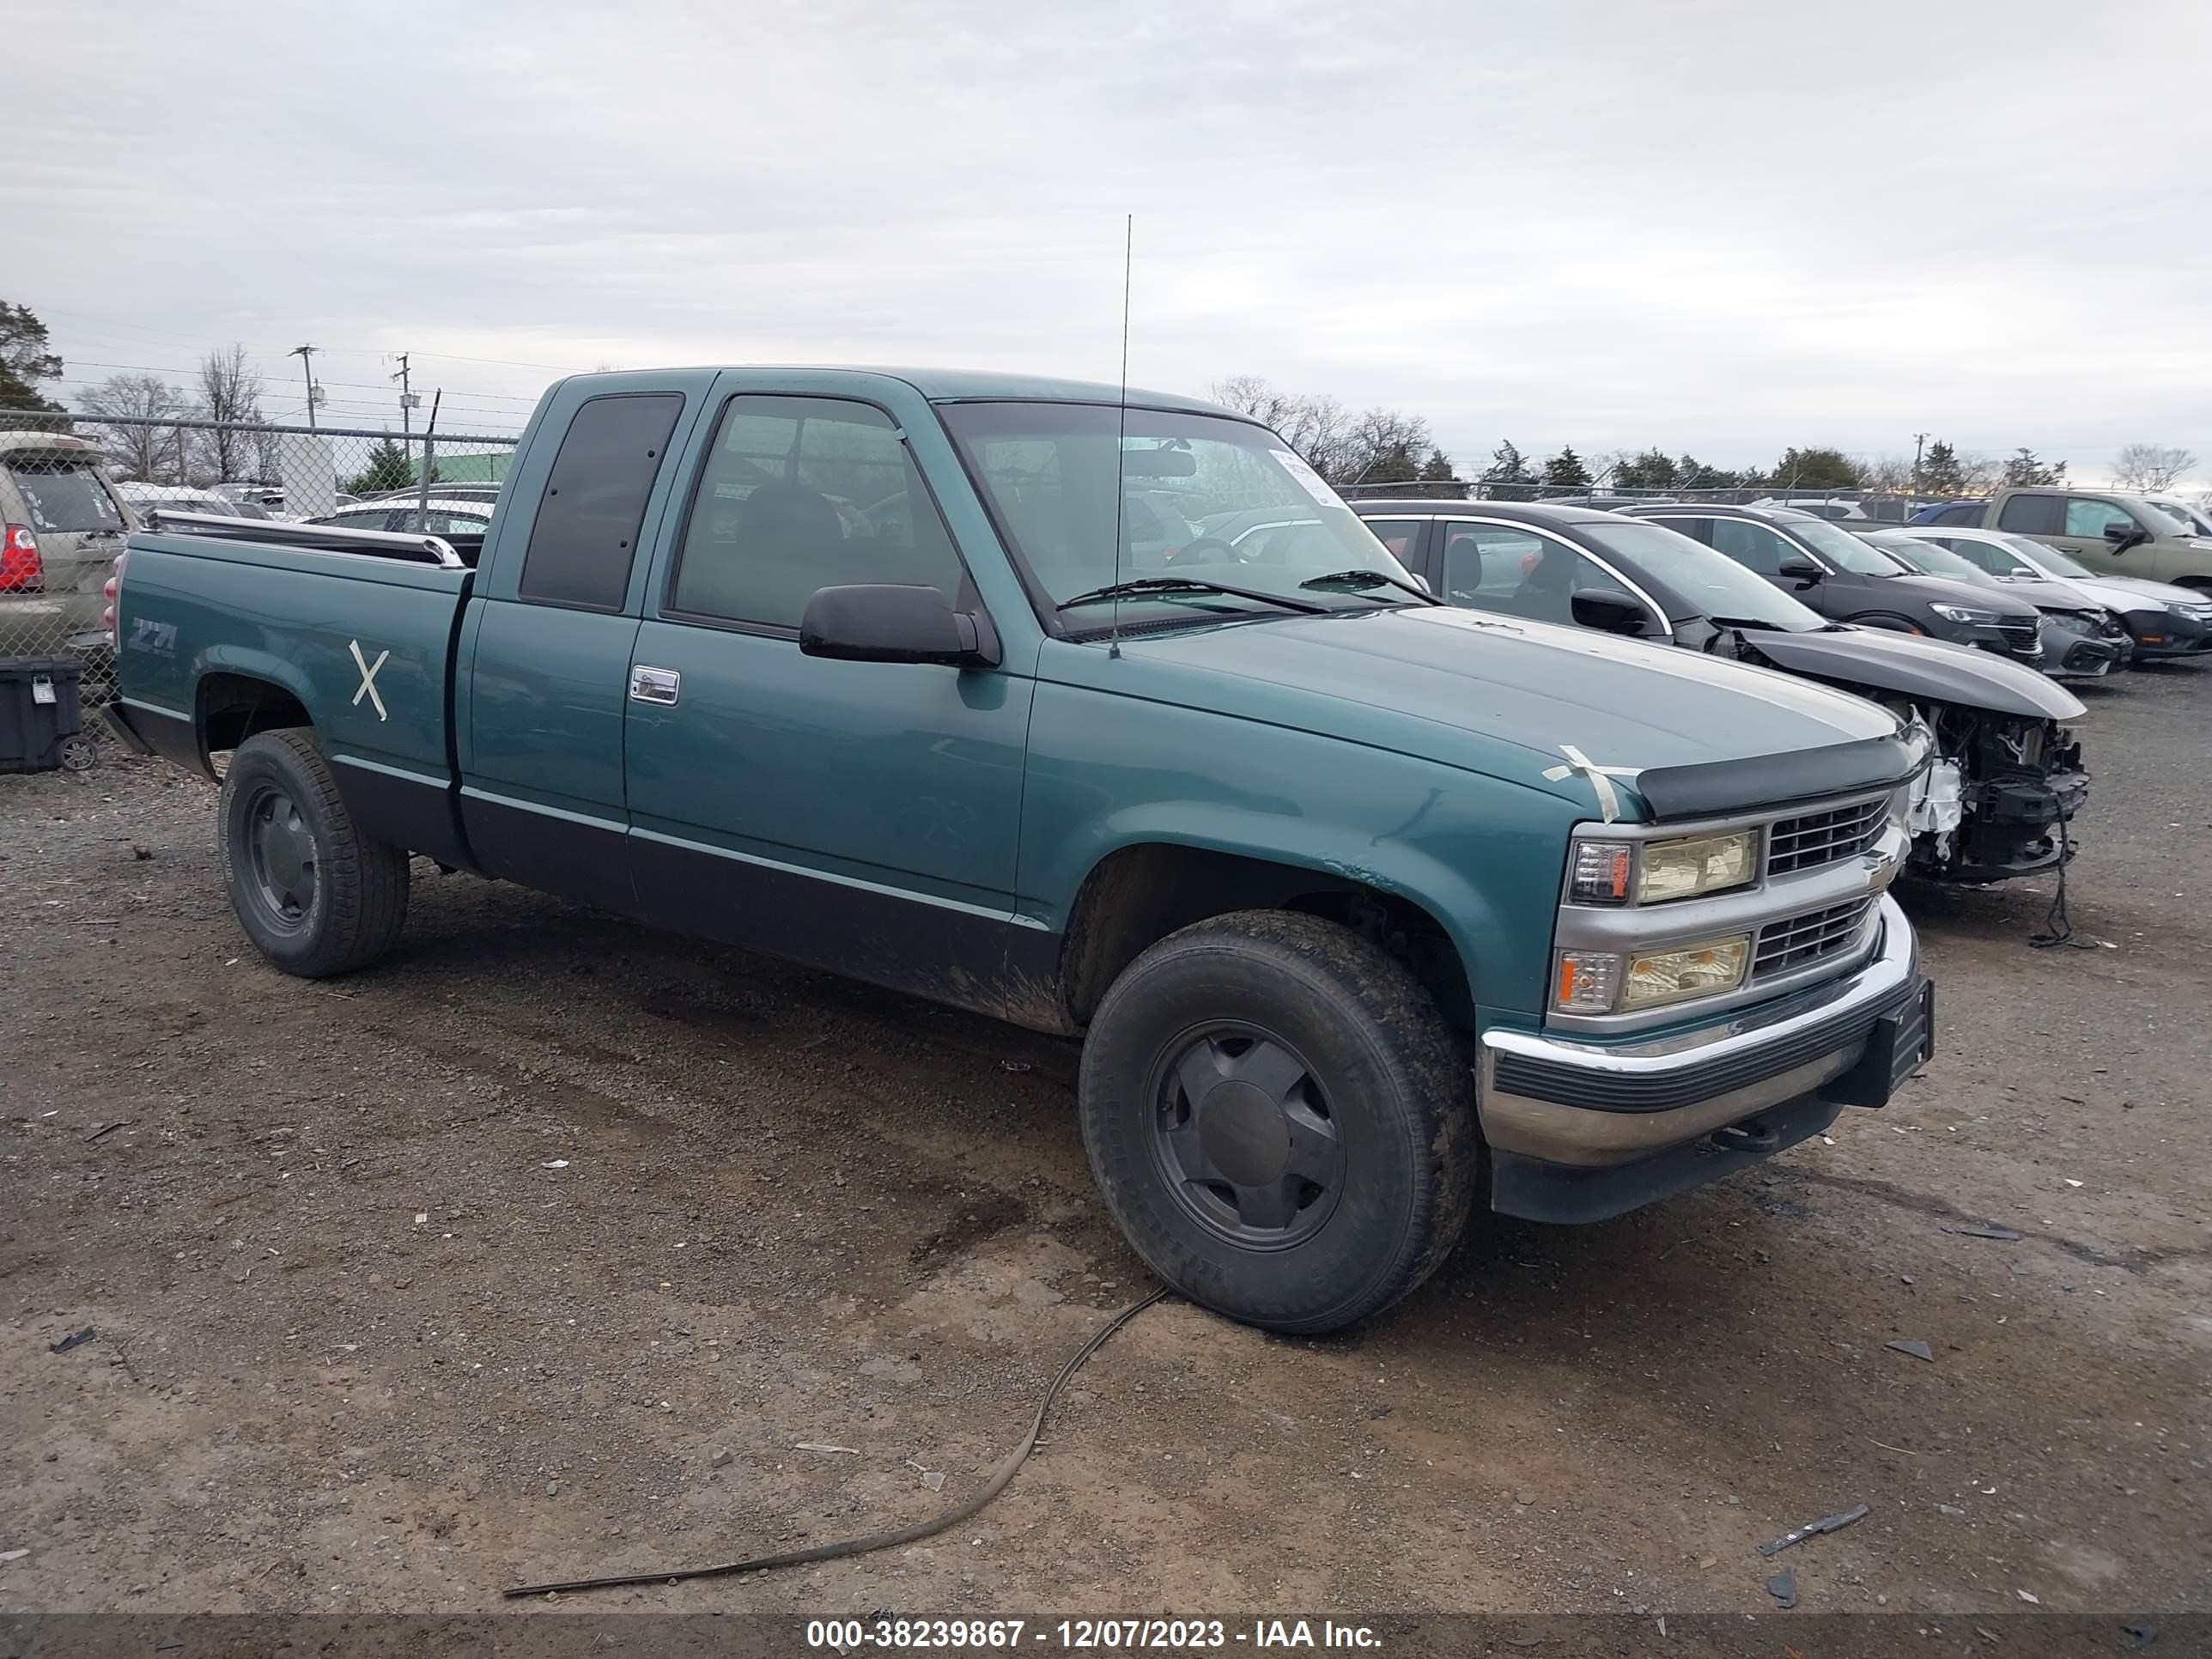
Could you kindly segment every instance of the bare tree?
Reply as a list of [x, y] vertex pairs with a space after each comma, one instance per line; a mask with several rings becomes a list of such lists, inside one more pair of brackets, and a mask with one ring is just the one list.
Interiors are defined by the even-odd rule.
[[1334, 397], [1287, 392], [1261, 377], [1245, 375], [1215, 382], [1211, 390], [1213, 399], [1270, 426], [1324, 478], [1334, 483], [1402, 482], [1415, 479], [1436, 447], [1426, 420], [1377, 406], [1355, 416]]
[[2113, 467], [2116, 482], [2124, 489], [2143, 491], [2165, 491], [2195, 468], [2198, 461], [2194, 455], [2179, 447], [2144, 443], [2129, 443], [2119, 451]]
[[1863, 489], [1885, 494], [1904, 494], [1912, 487], [1914, 479], [1912, 462], [1900, 454], [1854, 457]]
[[249, 367], [245, 347], [235, 343], [229, 348], [210, 350], [200, 362], [196, 387], [201, 412], [208, 421], [224, 424], [202, 434], [202, 465], [214, 475], [210, 482], [241, 479], [258, 462], [251, 434], [228, 429], [228, 426], [258, 423], [263, 418], [258, 400], [264, 386], [261, 376]]
[[187, 470], [183, 429], [151, 423], [188, 417], [191, 409], [178, 389], [154, 374], [136, 373], [113, 374], [82, 398], [82, 412], [90, 419], [130, 421], [133, 424], [108, 426], [103, 443], [131, 479], [152, 483], [181, 483]]

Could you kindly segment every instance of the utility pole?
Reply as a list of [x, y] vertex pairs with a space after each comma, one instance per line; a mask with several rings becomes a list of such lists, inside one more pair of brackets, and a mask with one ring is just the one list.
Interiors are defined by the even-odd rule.
[[319, 395], [312, 374], [312, 355], [318, 349], [310, 344], [301, 344], [285, 355], [301, 356], [303, 364], [303, 374], [306, 378], [307, 423], [312, 430], [316, 427], [315, 411]]
[[411, 410], [420, 404], [419, 396], [411, 392], [409, 362], [410, 354], [403, 352], [398, 355], [400, 366], [398, 373], [388, 377], [399, 382], [401, 388], [400, 403], [403, 416], [403, 434], [411, 434]]
[[1912, 486], [1915, 492], [1918, 491], [1921, 483], [1923, 448], [1928, 434], [1924, 433], [1915, 433], [1916, 448], [1911, 477]]

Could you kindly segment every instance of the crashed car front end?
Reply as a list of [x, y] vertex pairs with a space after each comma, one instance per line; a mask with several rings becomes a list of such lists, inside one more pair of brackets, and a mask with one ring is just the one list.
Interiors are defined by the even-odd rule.
[[1946, 704], [1912, 710], [1929, 734], [1934, 757], [1914, 785], [1906, 822], [1912, 838], [1907, 865], [1909, 872], [1930, 878], [1984, 884], [2052, 868], [2070, 860], [2074, 849], [2069, 823], [2087, 799], [2089, 782], [2078, 742], [2057, 720], [2004, 714]]

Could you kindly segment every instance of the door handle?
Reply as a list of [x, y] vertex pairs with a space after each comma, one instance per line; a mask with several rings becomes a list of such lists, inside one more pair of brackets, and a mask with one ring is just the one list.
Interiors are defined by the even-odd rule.
[[678, 671], [638, 665], [632, 667], [629, 691], [630, 700], [662, 706], [675, 705], [679, 700], [681, 676]]

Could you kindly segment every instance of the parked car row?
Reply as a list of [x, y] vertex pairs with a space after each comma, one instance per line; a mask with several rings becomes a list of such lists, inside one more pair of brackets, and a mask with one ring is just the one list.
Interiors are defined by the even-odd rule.
[[1927, 731], [1936, 753], [1909, 800], [1910, 869], [1929, 878], [1983, 884], [2045, 869], [2064, 861], [2070, 842], [2062, 828], [2087, 798], [2088, 781], [2077, 744], [2061, 723], [2085, 712], [2079, 701], [2041, 674], [2036, 608], [2009, 598], [1984, 600], [1972, 586], [1913, 574], [1834, 524], [1791, 509], [1656, 504], [1626, 514], [1555, 506], [1403, 500], [1359, 501], [1354, 510], [1446, 602], [1533, 622], [1595, 628], [1778, 670], [1867, 696]]

